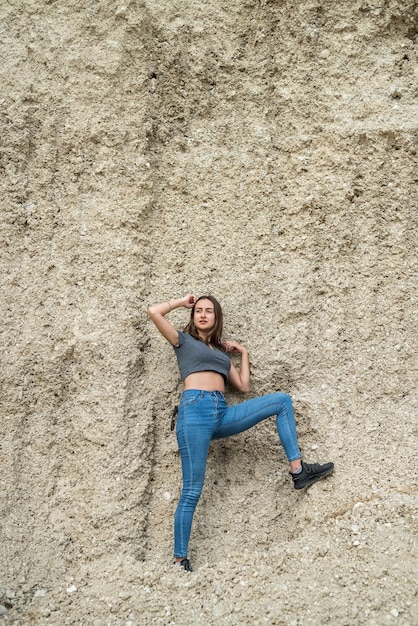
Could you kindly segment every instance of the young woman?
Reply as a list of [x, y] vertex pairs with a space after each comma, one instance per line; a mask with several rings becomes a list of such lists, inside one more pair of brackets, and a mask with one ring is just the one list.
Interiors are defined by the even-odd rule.
[[[211, 440], [230, 436], [244, 431], [268, 417], [275, 416], [278, 434], [290, 465], [290, 471], [295, 489], [302, 489], [333, 472], [334, 465], [330, 462], [323, 465], [304, 463], [298, 445], [292, 401], [289, 395], [282, 393], [273, 393], [228, 407], [223, 394], [227, 382], [243, 393], [248, 393], [250, 382], [249, 356], [245, 347], [234, 341], [222, 342], [222, 310], [217, 300], [211, 296], [203, 296], [197, 299], [192, 293], [182, 298], [150, 306], [147, 313], [160, 332], [174, 348], [184, 387], [179, 408], [176, 430], [182, 465], [183, 487], [175, 515], [174, 532], [174, 561], [187, 571], [192, 571], [188, 556], [188, 546], [194, 512], [203, 488], [208, 451]], [[169, 312], [180, 307], [191, 310], [190, 320], [183, 332], [177, 330], [165, 317]], [[240, 353], [241, 362], [238, 370], [231, 362], [229, 353]]]

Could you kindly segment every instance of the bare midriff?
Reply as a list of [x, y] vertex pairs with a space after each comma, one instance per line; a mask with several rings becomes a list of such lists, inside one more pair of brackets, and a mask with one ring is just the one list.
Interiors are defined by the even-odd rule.
[[224, 394], [225, 387], [224, 380], [221, 374], [210, 371], [194, 372], [188, 376], [187, 376], [184, 382], [184, 390], [197, 389], [207, 391], [218, 391]]

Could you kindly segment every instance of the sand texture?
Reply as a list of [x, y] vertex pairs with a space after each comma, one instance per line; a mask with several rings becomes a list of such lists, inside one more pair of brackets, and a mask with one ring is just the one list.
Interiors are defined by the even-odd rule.
[[[0, 4], [0, 248], [1, 254], [0, 623], [24, 626], [260, 625], [287, 626], [417, 626], [418, 253], [418, 6], [416, 1], [221, 0], [3, 0]], [[181, 485], [179, 454], [169, 420], [181, 390], [174, 354], [147, 317], [147, 305], [191, 293], [216, 295], [225, 309], [225, 338], [245, 343], [251, 358], [252, 382], [250, 397], [279, 390], [292, 394], [301, 446], [306, 461], [335, 461], [335, 474], [302, 493], [293, 489], [273, 418], [236, 437], [212, 443], [203, 495], [196, 512], [190, 549], [194, 573], [179, 572], [172, 564], [172, 519]], [[186, 323], [189, 312], [178, 308], [169, 317], [180, 328]], [[228, 390], [230, 403], [245, 399]]]

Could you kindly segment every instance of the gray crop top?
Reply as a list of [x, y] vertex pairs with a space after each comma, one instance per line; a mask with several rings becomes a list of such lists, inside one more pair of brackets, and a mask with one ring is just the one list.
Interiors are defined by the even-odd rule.
[[194, 338], [189, 334], [178, 331], [179, 341], [179, 346], [174, 346], [175, 351], [182, 381], [189, 375], [196, 372], [205, 371], [214, 371], [222, 375], [226, 383], [231, 365], [230, 357], [227, 354], [216, 348], [212, 349], [203, 342]]

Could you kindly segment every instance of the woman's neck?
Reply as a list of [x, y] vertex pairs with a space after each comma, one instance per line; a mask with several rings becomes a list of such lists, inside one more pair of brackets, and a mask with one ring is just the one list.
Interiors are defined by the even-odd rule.
[[209, 344], [211, 343], [211, 335], [209, 335], [202, 333], [199, 332], [198, 334], [200, 339], [206, 343]]

